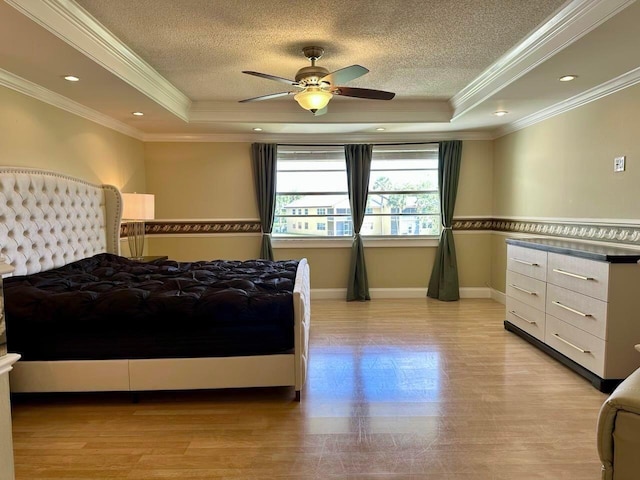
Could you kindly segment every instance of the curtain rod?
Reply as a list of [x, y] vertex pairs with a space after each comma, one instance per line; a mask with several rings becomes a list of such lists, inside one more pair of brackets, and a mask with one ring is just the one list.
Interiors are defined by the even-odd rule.
[[[275, 142], [278, 146], [293, 147], [320, 147], [339, 146], [343, 146], [349, 143], [324, 144], [291, 144], [279, 143]], [[377, 146], [392, 146], [415, 145], [424, 145], [435, 144], [440, 143], [437, 141], [433, 141], [429, 142], [417, 142], [395, 143], [374, 143], [370, 145]]]

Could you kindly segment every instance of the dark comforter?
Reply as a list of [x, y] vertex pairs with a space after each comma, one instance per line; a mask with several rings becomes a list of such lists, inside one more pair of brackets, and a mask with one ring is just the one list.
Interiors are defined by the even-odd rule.
[[183, 263], [172, 261], [160, 261], [144, 264], [111, 254], [102, 254], [56, 269], [33, 275], [5, 279], [5, 301], [8, 346], [10, 351], [22, 354], [24, 360], [50, 360], [189, 357], [270, 354], [290, 351], [293, 347], [293, 310], [292, 293], [298, 261], [219, 261]]

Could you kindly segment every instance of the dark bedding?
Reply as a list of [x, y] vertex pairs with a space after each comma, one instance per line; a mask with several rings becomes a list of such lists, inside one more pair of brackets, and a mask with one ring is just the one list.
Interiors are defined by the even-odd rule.
[[5, 279], [5, 301], [8, 349], [21, 354], [24, 360], [56, 360], [162, 358], [272, 354], [290, 352], [294, 347], [292, 293], [298, 262], [265, 260], [192, 262], [158, 261], [148, 264], [136, 262], [111, 254], [101, 254], [47, 272]]

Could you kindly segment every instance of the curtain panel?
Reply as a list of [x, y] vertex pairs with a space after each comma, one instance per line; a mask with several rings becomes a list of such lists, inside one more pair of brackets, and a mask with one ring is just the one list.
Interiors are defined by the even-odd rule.
[[360, 232], [366, 210], [372, 155], [372, 145], [362, 144], [345, 145], [345, 154], [349, 197], [354, 233], [351, 255], [351, 261], [347, 289], [347, 301], [357, 300], [362, 301], [370, 300], [369, 287], [364, 254], [364, 247], [360, 236]]
[[452, 229], [452, 223], [455, 206], [461, 162], [462, 142], [455, 139], [455, 141], [439, 142], [438, 177], [441, 204], [442, 230], [428, 286], [427, 296], [442, 301], [454, 301], [459, 299], [459, 286], [455, 245]]
[[274, 219], [276, 192], [277, 144], [272, 144], [252, 143], [252, 162], [255, 188], [262, 231], [263, 232], [261, 246], [260, 258], [264, 259], [273, 260], [274, 256], [271, 241], [271, 235]]

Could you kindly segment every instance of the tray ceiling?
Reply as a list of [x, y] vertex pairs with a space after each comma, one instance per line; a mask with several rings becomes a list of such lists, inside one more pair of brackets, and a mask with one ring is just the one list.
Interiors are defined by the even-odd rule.
[[[232, 2], [204, 0], [108, 0], [5, 0], [0, 6], [0, 83], [53, 103], [76, 112], [143, 139], [280, 139], [311, 138], [322, 140], [383, 138], [393, 140], [452, 136], [492, 137], [572, 100], [611, 82], [610, 91], [617, 89], [616, 78], [627, 75], [624, 87], [636, 82], [633, 73], [640, 64], [638, 51], [640, 8], [634, 1], [617, 0], [463, 1], [353, 1], [293, 2], [285, 0]], [[397, 97], [389, 102], [333, 97], [327, 114], [317, 118], [300, 108], [291, 97], [242, 105], [237, 100], [288, 90], [286, 85], [242, 74], [241, 70], [254, 70], [291, 79], [307, 62], [300, 49], [307, 45], [323, 45], [326, 54], [317, 62], [331, 71], [353, 64], [366, 66], [371, 71], [347, 86], [395, 91]], [[578, 80], [564, 84], [557, 80], [564, 73], [578, 74]], [[69, 72], [82, 78], [73, 85], [61, 79]], [[501, 118], [491, 114], [501, 109], [511, 112]], [[132, 111], [144, 111], [145, 117], [132, 117]], [[259, 135], [252, 132], [253, 127], [264, 128]], [[384, 133], [374, 131], [384, 126]]]

